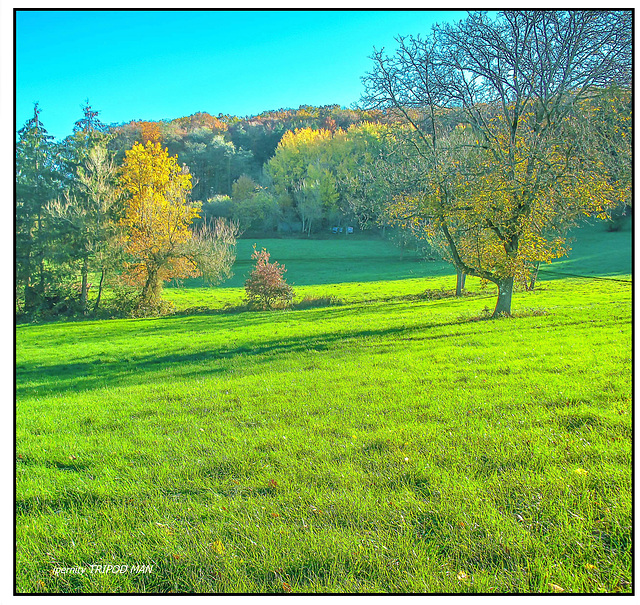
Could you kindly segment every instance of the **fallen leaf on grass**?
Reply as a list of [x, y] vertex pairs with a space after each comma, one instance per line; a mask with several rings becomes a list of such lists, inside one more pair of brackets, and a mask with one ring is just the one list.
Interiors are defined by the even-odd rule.
[[291, 587], [288, 583], [284, 582], [282, 584], [282, 589], [285, 590], [283, 591], [288, 593], [292, 592], [292, 588]]
[[551, 583], [549, 585], [554, 592], [564, 592], [565, 589], [557, 584]]
[[591, 564], [587, 563], [586, 565], [585, 563], [585, 568], [590, 571], [597, 569], [595, 568], [597, 567]]
[[584, 469], [580, 468], [574, 470], [574, 473], [581, 475], [587, 475], [588, 473], [589, 472]]
[[468, 575], [463, 571], [459, 571], [457, 575], [457, 579], [461, 581], [467, 580], [468, 579]]
[[223, 543], [219, 540], [216, 540], [212, 545], [213, 550], [218, 554], [222, 555], [225, 551], [225, 548]]

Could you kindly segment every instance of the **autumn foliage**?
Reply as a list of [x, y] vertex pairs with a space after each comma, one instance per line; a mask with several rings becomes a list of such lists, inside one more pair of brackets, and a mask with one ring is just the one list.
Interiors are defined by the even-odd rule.
[[255, 247], [251, 258], [256, 261], [255, 267], [245, 282], [245, 287], [248, 305], [253, 308], [263, 309], [286, 308], [291, 304], [294, 295], [293, 290], [286, 282], [283, 276], [286, 271], [285, 267], [276, 262], [270, 263], [270, 253], [265, 249], [258, 251]]
[[194, 237], [189, 227], [199, 213], [198, 207], [188, 201], [187, 197], [191, 187], [191, 176], [179, 166], [175, 157], [170, 157], [160, 144], [149, 141], [144, 145], [137, 143], [125, 155], [125, 160], [120, 172], [120, 186], [126, 198], [124, 215], [120, 222], [126, 233], [125, 249], [128, 259], [125, 266], [127, 279], [134, 285], [142, 285], [142, 298], [148, 305], [159, 301], [163, 281], [173, 278], [194, 276], [198, 274], [195, 265], [184, 253], [184, 245]]
[[[494, 316], [510, 315], [514, 281], [528, 281], [539, 265], [567, 253], [566, 232], [585, 216], [607, 219], [611, 210], [629, 200], [629, 170], [617, 165], [630, 163], [629, 140], [622, 136], [631, 124], [616, 93], [629, 87], [631, 76], [631, 16], [624, 11], [507, 11], [494, 18], [478, 11], [457, 24], [434, 28], [430, 38], [403, 37], [394, 56], [376, 50], [373, 69], [365, 78], [365, 103], [373, 107], [393, 109], [405, 125], [398, 131], [399, 149], [388, 155], [396, 183], [390, 215], [402, 227], [423, 234], [455, 264], [457, 271], [495, 283], [499, 290]], [[424, 114], [420, 120], [415, 112], [421, 108]]]

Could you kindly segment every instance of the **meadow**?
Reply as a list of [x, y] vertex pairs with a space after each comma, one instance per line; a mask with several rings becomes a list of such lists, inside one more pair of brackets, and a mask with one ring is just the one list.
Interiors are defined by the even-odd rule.
[[[435, 295], [456, 285], [449, 266], [425, 261], [380, 242], [274, 240], [262, 242], [287, 269], [299, 297], [334, 297], [336, 305], [276, 312], [222, 312], [242, 302], [241, 286], [253, 240], [239, 241], [235, 280], [214, 289], [191, 283], [164, 292], [180, 312], [165, 318], [18, 324], [16, 334], [16, 592], [20, 593], [125, 592], [290, 593], [457, 593], [603, 593], [632, 591], [632, 389], [632, 307], [630, 232], [607, 233], [598, 225], [577, 233], [572, 255], [547, 267], [534, 291], [514, 294], [514, 318], [486, 320], [496, 301], [493, 289], [469, 278], [469, 296], [459, 299]], [[130, 566], [125, 573], [102, 572], [106, 566]]]

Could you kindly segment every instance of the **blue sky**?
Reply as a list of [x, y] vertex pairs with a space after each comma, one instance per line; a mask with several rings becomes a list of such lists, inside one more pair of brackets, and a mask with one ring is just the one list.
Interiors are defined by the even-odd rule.
[[337, 103], [349, 107], [362, 95], [361, 77], [370, 69], [372, 47], [395, 49], [395, 35], [428, 34], [433, 23], [465, 18], [462, 11], [124, 11], [18, 11], [16, 17], [16, 128], [20, 128], [33, 113], [33, 102], [40, 102], [41, 118], [49, 133], [60, 140], [70, 133], [86, 97], [105, 123], [176, 118], [200, 111], [246, 116], [270, 109]]

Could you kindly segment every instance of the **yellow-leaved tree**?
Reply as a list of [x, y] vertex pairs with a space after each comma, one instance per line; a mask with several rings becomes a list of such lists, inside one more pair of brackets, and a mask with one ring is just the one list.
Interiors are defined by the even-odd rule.
[[285, 132], [273, 157], [266, 166], [266, 172], [272, 180], [275, 192], [279, 196], [281, 205], [286, 208], [294, 208], [302, 224], [302, 231], [311, 234], [313, 225], [318, 223], [325, 215], [333, 210], [339, 197], [336, 185], [336, 178], [334, 173], [335, 157], [332, 143], [336, 134], [324, 129], [316, 130], [308, 128]]
[[125, 211], [121, 223], [125, 233], [125, 276], [129, 282], [142, 288], [138, 306], [142, 309], [153, 309], [160, 302], [163, 284], [166, 280], [203, 275], [212, 280], [231, 275], [230, 269], [235, 257], [235, 239], [238, 231], [233, 224], [220, 221], [212, 228], [204, 226], [197, 230], [190, 228], [200, 211], [199, 204], [188, 201], [192, 183], [188, 168], [178, 166], [177, 157], [170, 157], [166, 149], [156, 142], [149, 141], [144, 145], [137, 143], [127, 152], [119, 174], [120, 186], [125, 197]]

